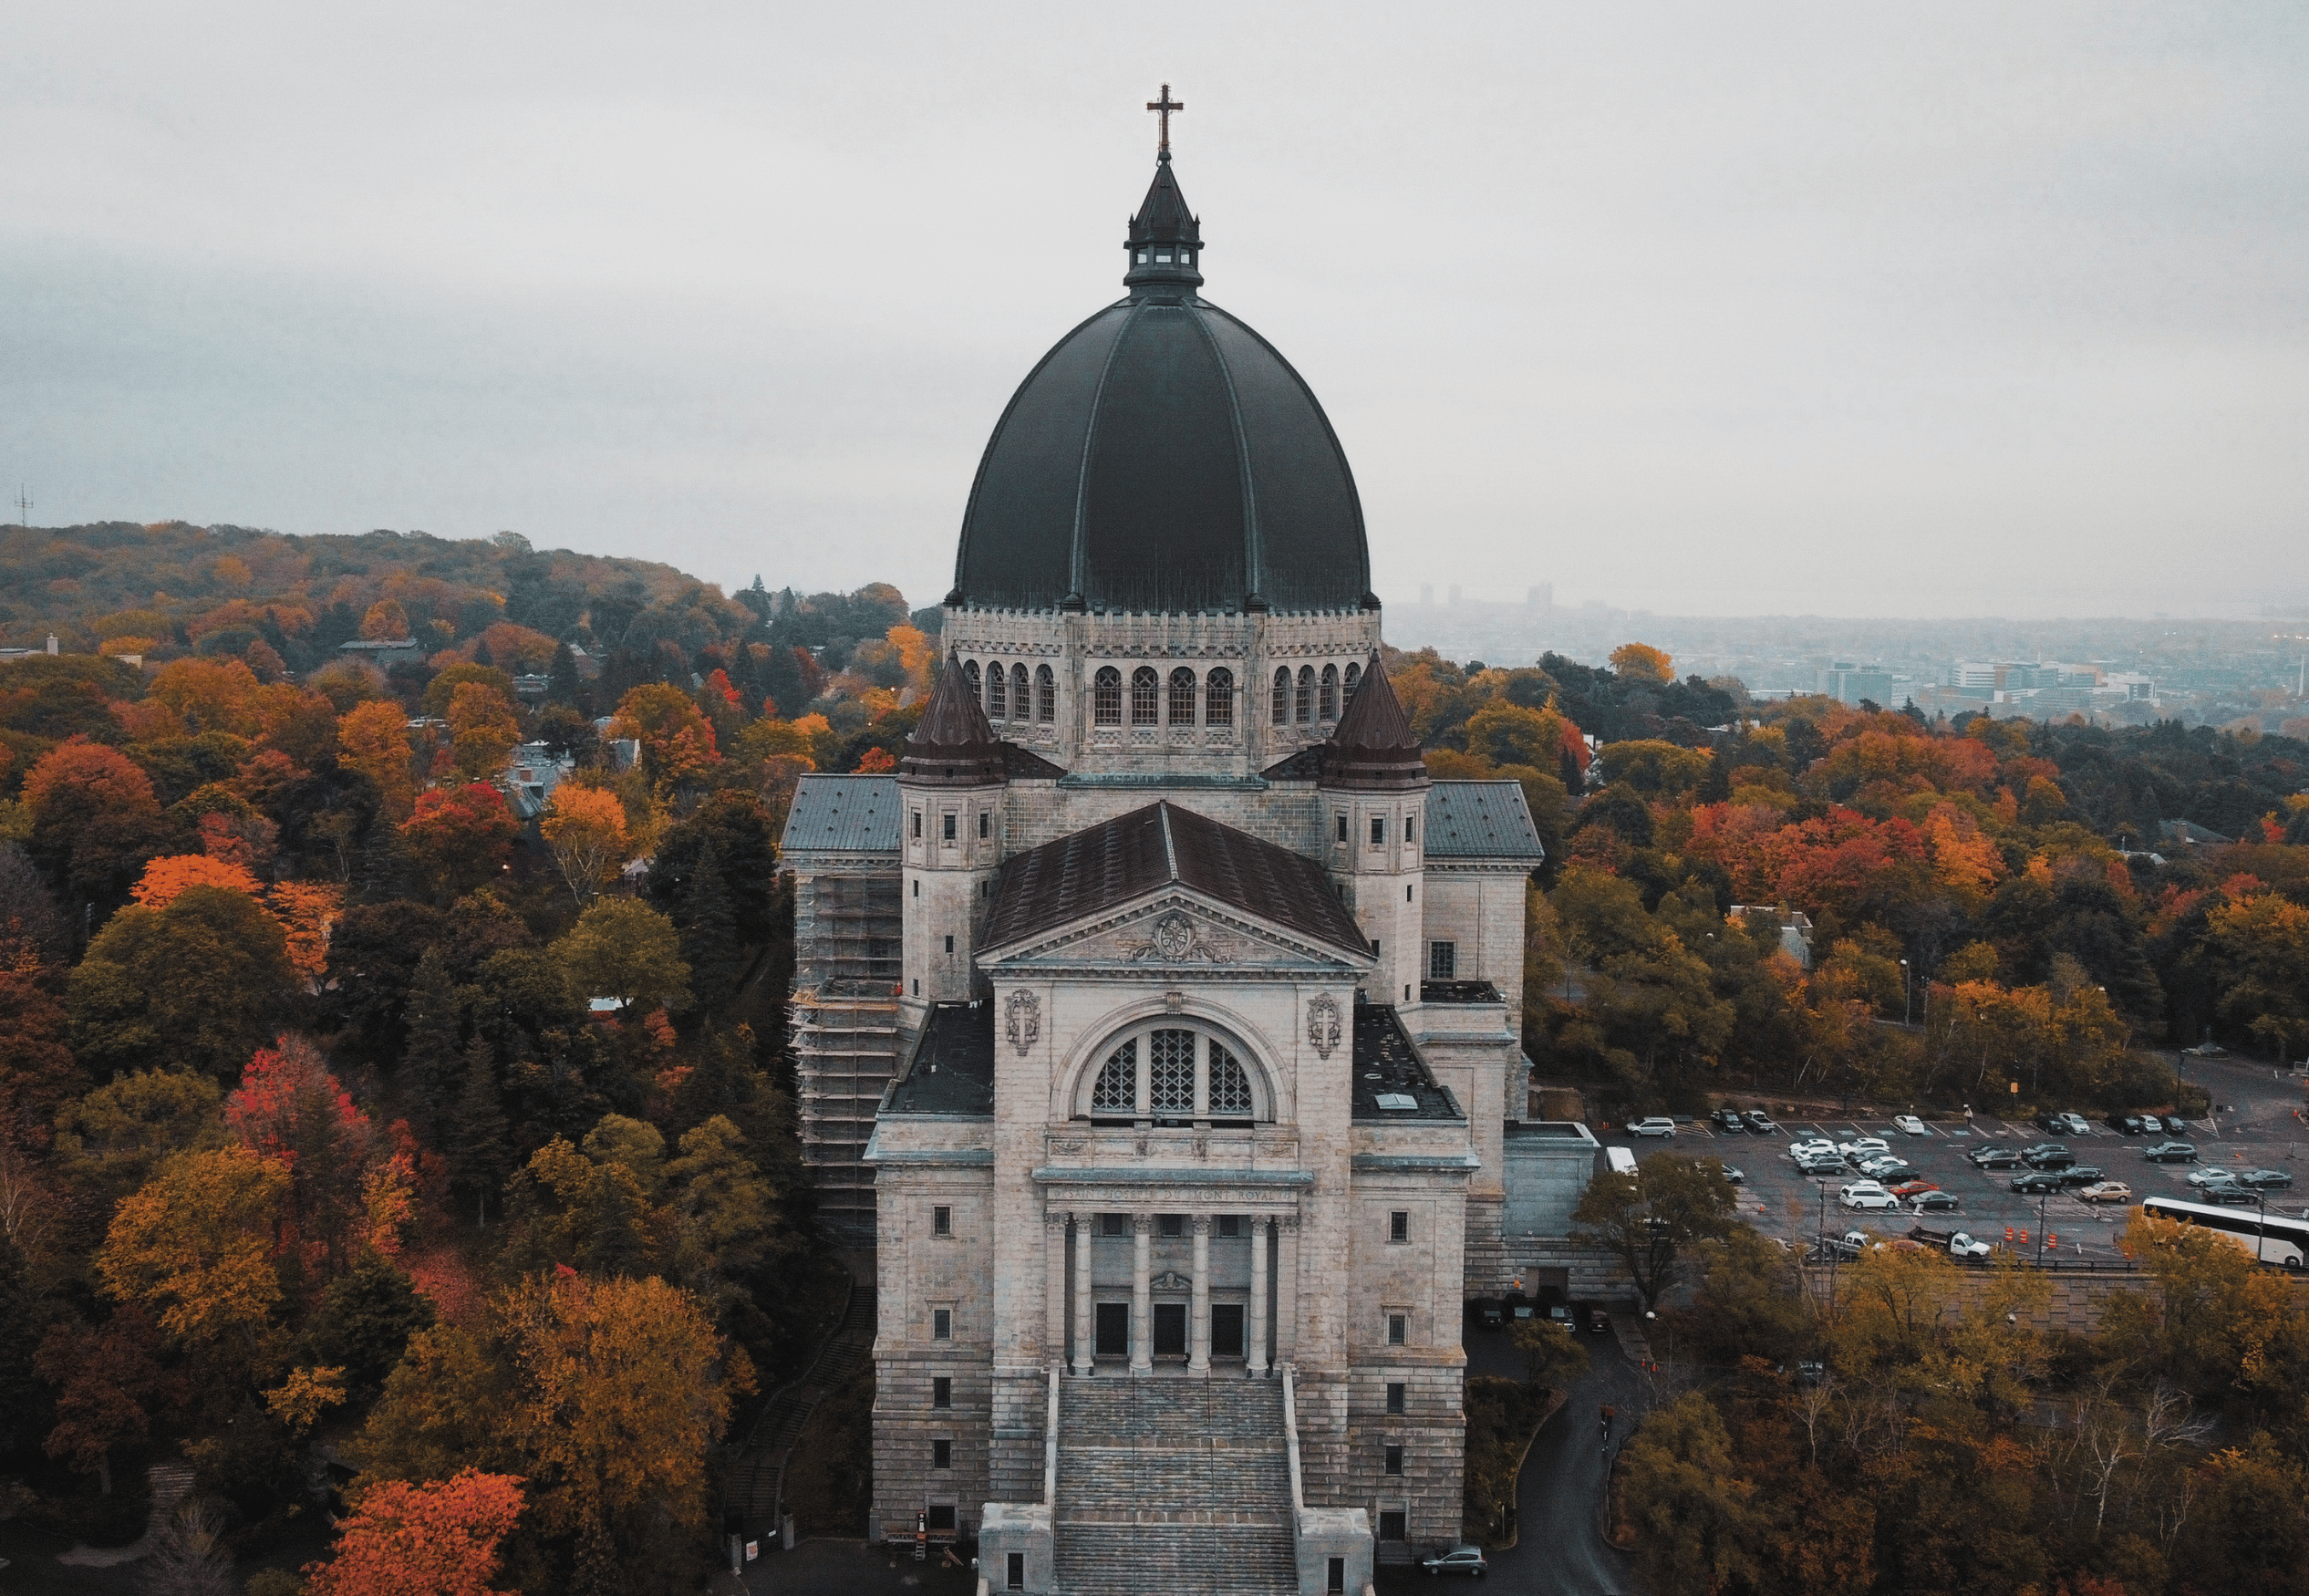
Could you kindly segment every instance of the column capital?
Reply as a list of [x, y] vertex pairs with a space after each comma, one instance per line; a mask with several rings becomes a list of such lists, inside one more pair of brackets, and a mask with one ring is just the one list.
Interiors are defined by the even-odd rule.
[[1044, 1218], [1046, 1228], [1053, 1230], [1063, 1231], [1073, 1216], [1065, 1210], [1052, 1209], [1046, 1211]]
[[1206, 1214], [1193, 1215], [1191, 1221], [1194, 1234], [1200, 1236], [1207, 1236], [1213, 1233], [1214, 1226], [1214, 1217]]
[[1279, 1231], [1294, 1232], [1299, 1229], [1300, 1221], [1297, 1213], [1279, 1216], [1275, 1219]]
[[1151, 1236], [1154, 1226], [1154, 1216], [1151, 1213], [1134, 1213], [1132, 1217], [1133, 1228], [1134, 1233], [1141, 1236]]

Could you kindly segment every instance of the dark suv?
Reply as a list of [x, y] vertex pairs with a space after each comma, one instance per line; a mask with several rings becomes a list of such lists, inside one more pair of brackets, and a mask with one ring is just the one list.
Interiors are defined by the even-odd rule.
[[1973, 1150], [1966, 1156], [1981, 1169], [2005, 1169], [2020, 1167], [2022, 1160], [2021, 1155], [2012, 1149], [2000, 1146], [1989, 1146]]
[[2057, 1170], [2075, 1166], [2076, 1157], [2063, 1144], [2046, 1143], [2035, 1145], [2022, 1152], [2022, 1160], [2031, 1167], [2039, 1170]]
[[2009, 1183], [2012, 1192], [2027, 1195], [2041, 1195], [2056, 1193], [2062, 1189], [2059, 1175], [2046, 1171], [2035, 1171], [2018, 1176]]
[[2111, 1114], [2107, 1122], [2110, 1127], [2128, 1136], [2135, 1136], [2144, 1134], [2149, 1128], [2141, 1116], [2137, 1114]]
[[2104, 1170], [2091, 1166], [2071, 1166], [2058, 1171], [2062, 1186], [2068, 1188], [2079, 1188], [2097, 1183], [2108, 1177]]
[[1747, 1127], [1739, 1111], [1727, 1107], [1715, 1111], [1710, 1117], [1719, 1129], [1727, 1133], [1745, 1133]]
[[2143, 1149], [2143, 1156], [2152, 1162], [2193, 1162], [2196, 1157], [2196, 1149], [2192, 1144], [2170, 1140], [2159, 1142]]

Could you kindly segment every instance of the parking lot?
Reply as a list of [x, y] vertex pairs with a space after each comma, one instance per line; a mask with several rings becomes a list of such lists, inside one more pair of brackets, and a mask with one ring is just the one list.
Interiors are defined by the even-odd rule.
[[[2298, 1075], [2275, 1075], [2267, 1065], [2222, 1060], [2190, 1062], [2189, 1075], [2213, 1093], [2213, 1112], [2191, 1123], [2186, 1138], [2199, 1149], [2197, 1165], [2150, 1163], [2142, 1150], [2161, 1136], [2124, 1136], [2082, 1105], [2089, 1134], [2051, 1135], [2035, 1124], [1977, 1113], [1969, 1129], [1962, 1119], [1927, 1121], [1923, 1136], [1905, 1135], [1885, 1115], [1782, 1119], [1770, 1134], [1728, 1133], [1705, 1121], [1678, 1118], [1675, 1138], [1633, 1137], [1616, 1125], [1602, 1135], [1606, 1146], [1629, 1145], [1640, 1160], [1668, 1151], [1719, 1157], [1745, 1175], [1739, 1190], [1740, 1216], [1762, 1231], [1797, 1243], [1857, 1228], [1885, 1236], [1902, 1235], [1919, 1218], [1905, 1212], [1851, 1212], [1838, 1207], [1838, 1189], [1859, 1176], [1853, 1173], [1817, 1178], [1801, 1174], [1786, 1154], [1795, 1141], [1817, 1138], [1845, 1144], [1865, 1135], [1879, 1138], [1913, 1168], [1885, 1179], [1885, 1185], [1922, 1177], [1958, 1199], [1959, 1209], [1921, 1217], [1934, 1228], [1965, 1230], [1991, 1245], [2023, 1247], [2030, 1258], [2050, 1247], [2064, 1264], [2115, 1261], [2131, 1204], [2085, 1204], [2069, 1190], [2042, 1197], [2014, 1193], [2009, 1185], [2023, 1170], [1982, 1170], [1965, 1154], [1992, 1144], [2018, 1151], [2042, 1142], [2061, 1141], [2083, 1166], [2131, 1187], [2134, 1202], [2152, 1194], [2194, 1199], [2187, 1174], [2206, 1166], [2285, 1170], [2304, 1184], [2266, 1194], [2268, 1212], [2301, 1217], [2309, 1199], [2309, 1177], [2301, 1159], [2309, 1134], [2300, 1116], [2304, 1088]], [[1754, 1101], [1732, 1095], [1725, 1104], [1745, 1109]]]

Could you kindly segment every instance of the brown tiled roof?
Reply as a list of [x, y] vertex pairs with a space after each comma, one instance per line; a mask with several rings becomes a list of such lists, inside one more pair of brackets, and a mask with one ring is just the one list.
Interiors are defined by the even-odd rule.
[[1323, 751], [1321, 784], [1327, 787], [1398, 788], [1425, 785], [1427, 778], [1422, 750], [1378, 658], [1374, 653]]
[[1071, 834], [1010, 859], [1001, 869], [983, 946], [998, 947], [1147, 896], [1168, 885], [1178, 884], [1242, 912], [1360, 954], [1369, 946], [1317, 862], [1164, 801]]
[[951, 658], [938, 678], [922, 719], [907, 740], [898, 768], [900, 779], [914, 782], [950, 782], [960, 785], [977, 785], [1002, 780], [1007, 775], [1005, 753], [959, 665]]

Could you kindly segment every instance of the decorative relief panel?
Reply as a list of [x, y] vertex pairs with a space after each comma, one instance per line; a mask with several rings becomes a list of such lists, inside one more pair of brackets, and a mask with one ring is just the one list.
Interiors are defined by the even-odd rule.
[[1308, 1038], [1320, 1057], [1327, 1060], [1341, 1042], [1341, 1019], [1338, 1003], [1327, 995], [1319, 995], [1308, 1006]]
[[1040, 1003], [1038, 995], [1028, 991], [1015, 990], [1010, 994], [1006, 1007], [1005, 1027], [1007, 1039], [1020, 1056], [1026, 1055], [1040, 1037]]

